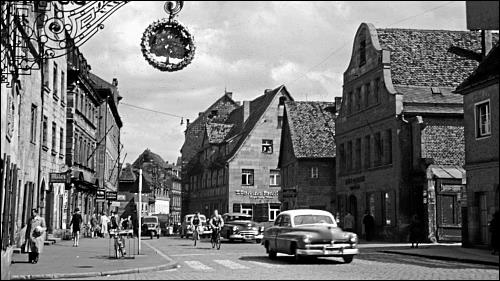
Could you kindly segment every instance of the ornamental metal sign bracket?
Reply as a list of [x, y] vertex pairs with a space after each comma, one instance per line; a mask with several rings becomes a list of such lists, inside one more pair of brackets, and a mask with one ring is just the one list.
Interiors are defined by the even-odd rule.
[[180, 70], [190, 64], [194, 57], [195, 51], [194, 39], [187, 29], [187, 28], [173, 18], [182, 10], [184, 1], [166, 1], [164, 8], [169, 17], [157, 21], [148, 26], [143, 35], [141, 43], [141, 50], [147, 62], [154, 67], [162, 71], [172, 72]]

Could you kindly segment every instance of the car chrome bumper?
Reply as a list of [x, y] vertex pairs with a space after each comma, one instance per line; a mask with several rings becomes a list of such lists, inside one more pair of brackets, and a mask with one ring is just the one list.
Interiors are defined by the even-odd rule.
[[262, 240], [263, 238], [263, 234], [233, 234], [229, 236], [229, 239], [234, 239], [251, 240]]
[[355, 248], [351, 248], [351, 246], [345, 247], [336, 247], [326, 246], [321, 248], [316, 246], [317, 247], [307, 247], [311, 245], [306, 245], [306, 249], [297, 249], [297, 254], [299, 255], [312, 256], [337, 256], [354, 255], [359, 254], [359, 249]]

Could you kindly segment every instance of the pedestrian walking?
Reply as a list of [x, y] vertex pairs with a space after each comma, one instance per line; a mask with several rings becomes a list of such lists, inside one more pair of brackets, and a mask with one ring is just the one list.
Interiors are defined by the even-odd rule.
[[418, 244], [421, 242], [422, 238], [422, 230], [423, 230], [421, 221], [418, 216], [417, 214], [413, 215], [412, 220], [409, 226], [409, 239], [411, 244], [411, 248], [418, 248]]
[[375, 223], [374, 221], [374, 217], [371, 215], [369, 210], [366, 210], [363, 219], [363, 223], [365, 227], [366, 240], [369, 241], [370, 241], [373, 239]]
[[98, 222], [95, 214], [92, 214], [90, 221], [90, 225], [91, 229], [90, 228], [91, 234], [91, 238], [96, 239], [97, 237], [97, 230]]
[[74, 242], [73, 247], [78, 247], [81, 228], [83, 221], [82, 214], [81, 216], [79, 208], [76, 208], [71, 220], [69, 226], [70, 228], [72, 225], [73, 239]]
[[345, 231], [353, 232], [354, 230], [355, 219], [353, 215], [349, 212], [347, 212], [347, 213], [344, 217], [344, 221], [343, 226]]
[[111, 221], [105, 213], [102, 213], [101, 216], [100, 225], [101, 223], [101, 231], [102, 237], [104, 237], [105, 239], [107, 232], [108, 234], [108, 223]]
[[31, 217], [27, 225], [26, 234], [26, 240], [24, 246], [24, 252], [28, 253], [29, 262], [34, 264], [38, 262], [40, 253], [42, 253], [44, 244], [46, 227], [45, 220], [39, 216], [37, 209], [32, 209], [31, 213]]
[[494, 214], [492, 219], [489, 224], [489, 229], [491, 233], [491, 239], [492, 255], [499, 253], [499, 235], [500, 237], [499, 228], [499, 211], [496, 211]]
[[111, 213], [111, 217], [110, 219], [111, 225], [110, 229], [118, 229], [120, 220], [119, 218], [113, 210]]

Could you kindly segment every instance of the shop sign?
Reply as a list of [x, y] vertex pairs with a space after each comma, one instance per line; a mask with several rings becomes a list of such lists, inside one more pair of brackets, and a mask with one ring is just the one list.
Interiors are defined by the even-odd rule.
[[441, 187], [441, 192], [451, 192], [460, 193], [462, 189], [462, 185], [452, 185], [442, 184]]
[[106, 199], [109, 201], [116, 201], [117, 199], [117, 192], [110, 191], [106, 191]]
[[236, 189], [235, 194], [241, 196], [246, 196], [250, 198], [251, 199], [272, 199], [278, 197], [278, 191], [251, 191], [237, 190]]
[[68, 179], [69, 178], [68, 175], [70, 174], [66, 173], [49, 173], [49, 183], [65, 183], [69, 182]]
[[104, 200], [105, 198], [105, 190], [103, 189], [100, 189], [96, 190], [96, 199], [98, 200], [102, 200], [100, 199]]
[[126, 196], [123, 194], [119, 194], [121, 195], [117, 195], [117, 200], [120, 201], [125, 201], [126, 200]]

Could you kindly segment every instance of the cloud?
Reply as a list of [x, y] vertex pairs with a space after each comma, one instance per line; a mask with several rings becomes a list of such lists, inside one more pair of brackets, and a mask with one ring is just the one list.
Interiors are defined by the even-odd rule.
[[[391, 27], [433, 29], [465, 30], [465, 2], [399, 2], [303, 1], [299, 2], [285, 1], [274, 2], [262, 1], [187, 1], [176, 19], [188, 28], [194, 37], [197, 48], [193, 62], [181, 71], [171, 73], [158, 71], [145, 61], [141, 52], [140, 43], [144, 30], [153, 22], [167, 16], [163, 10], [164, 2], [146, 1], [131, 1], [104, 22], [105, 28], [87, 42], [81, 49], [91, 66], [94, 73], [109, 81], [114, 77], [118, 78], [120, 94], [124, 97], [123, 102], [193, 119], [223, 94], [225, 88], [232, 92], [235, 100], [250, 100], [263, 93], [264, 89], [278, 86], [284, 83], [296, 100], [331, 100], [342, 93], [343, 73], [349, 64], [353, 38], [361, 22], [371, 22], [377, 27], [387, 27], [394, 23]], [[185, 125], [180, 126], [180, 118], [173, 117], [120, 105], [119, 109], [124, 125], [122, 132], [122, 141], [128, 154], [127, 161], [132, 162], [146, 147], [172, 161], [176, 159], [183, 142]], [[444, 7], [423, 13], [438, 6]]]

